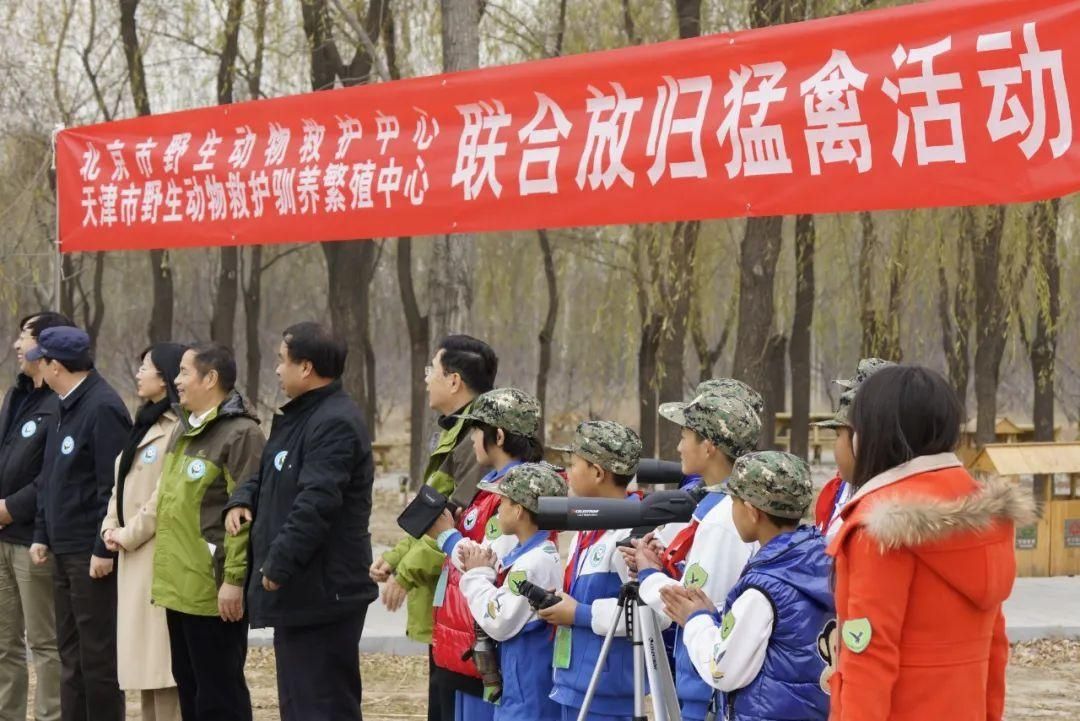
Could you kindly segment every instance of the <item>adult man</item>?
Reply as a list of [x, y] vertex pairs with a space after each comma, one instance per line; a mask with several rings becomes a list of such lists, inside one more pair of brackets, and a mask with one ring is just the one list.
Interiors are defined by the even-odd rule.
[[34, 721], [57, 721], [60, 717], [60, 663], [56, 637], [52, 559], [40, 567], [31, 562], [27, 549], [32, 544], [37, 510], [37, 486], [34, 482], [41, 470], [48, 431], [56, 422], [58, 414], [57, 396], [44, 382], [44, 362], [26, 360], [26, 354], [35, 347], [42, 331], [51, 327], [72, 325], [68, 317], [52, 312], [45, 312], [22, 319], [19, 326], [21, 331], [14, 344], [20, 371], [15, 383], [5, 396], [0, 414], [0, 578], [0, 721], [26, 721], [28, 679], [26, 647], [30, 648], [35, 666], [36, 686], [34, 706]]
[[[498, 366], [497, 356], [489, 345], [470, 336], [452, 334], [441, 341], [426, 374], [430, 406], [440, 414], [439, 424], [442, 431], [425, 471], [424, 482], [451, 497], [459, 507], [466, 507], [475, 495], [477, 484], [489, 469], [478, 464], [462, 414], [466, 414], [476, 396], [492, 389]], [[435, 588], [445, 556], [430, 537], [421, 539], [405, 538], [372, 565], [371, 578], [384, 583], [383, 600], [389, 610], [396, 610], [408, 596], [407, 637], [430, 645], [432, 630], [432, 611]], [[440, 669], [432, 662], [430, 666], [428, 719], [453, 718], [454, 693], [463, 683], [474, 684], [476, 680]]]
[[89, 338], [83, 330], [68, 326], [57, 326], [41, 331], [37, 346], [24, 354], [28, 362], [44, 360], [44, 380], [59, 397], [59, 416], [46, 441], [37, 506], [37, 520], [30, 555], [35, 564], [45, 565], [50, 549], [54, 557], [56, 630], [62, 668], [61, 687], [61, 717], [66, 721], [119, 721], [125, 717], [124, 697], [118, 686], [116, 674], [116, 579], [112, 572], [116, 557], [106, 547], [98, 532], [107, 509], [114, 479], [114, 461], [123, 447], [131, 427], [130, 417], [120, 397], [95, 370], [89, 351]]
[[243, 675], [247, 649], [247, 627], [243, 604], [243, 586], [247, 572], [248, 532], [226, 536], [223, 515], [229, 496], [240, 482], [256, 473], [265, 440], [256, 421], [235, 389], [236, 365], [232, 352], [218, 343], [196, 345], [184, 353], [175, 385], [182, 408], [183, 431], [174, 441], [167, 455], [158, 488], [157, 530], [151, 598], [155, 604], [165, 608], [172, 653], [172, 670], [180, 698], [182, 718], [186, 721], [251, 721], [250, 695]]
[[275, 418], [258, 473], [231, 495], [225, 529], [235, 536], [254, 515], [251, 531], [252, 567], [246, 594], [253, 627], [273, 626], [280, 713], [283, 721], [354, 721], [361, 718], [361, 684], [358, 646], [368, 604], [379, 595], [367, 572], [372, 554], [368, 526], [372, 501], [373, 469], [371, 442], [359, 408], [343, 389], [341, 380], [347, 353], [346, 344], [317, 323], [303, 322], [285, 329], [279, 348], [276, 374], [289, 401]]

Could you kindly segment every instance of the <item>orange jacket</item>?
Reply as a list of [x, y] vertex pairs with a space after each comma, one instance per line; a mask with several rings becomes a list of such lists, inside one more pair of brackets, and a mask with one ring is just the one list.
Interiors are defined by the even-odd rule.
[[1003, 712], [1008, 643], [1001, 606], [1011, 591], [1015, 575], [1014, 524], [1028, 522], [1032, 513], [1031, 499], [1006, 480], [980, 484], [967, 473], [953, 454], [920, 457], [870, 480], [853, 497], [842, 511], [843, 525], [828, 550], [835, 558], [839, 664], [830, 681], [832, 721], [1000, 721]]

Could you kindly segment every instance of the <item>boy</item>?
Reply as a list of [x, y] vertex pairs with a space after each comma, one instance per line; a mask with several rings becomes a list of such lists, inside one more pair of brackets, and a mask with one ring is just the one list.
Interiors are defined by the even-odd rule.
[[[725, 597], [756, 547], [741, 538], [733, 522], [733, 501], [720, 491], [720, 486], [729, 476], [736, 459], [756, 448], [760, 433], [760, 419], [755, 409], [738, 396], [706, 393], [687, 403], [664, 403], [660, 409], [661, 416], [682, 426], [682, 438], [678, 446], [684, 473], [700, 473], [707, 487], [714, 489], [698, 504], [691, 525], [676, 538], [663, 555], [673, 561], [669, 552], [681, 546], [685, 555], [680, 583], [689, 588], [700, 588], [708, 597], [719, 600]], [[676, 687], [683, 718], [689, 721], [704, 721], [714, 692], [697, 674], [690, 659], [684, 635], [678, 632], [675, 641], [675, 665]], [[662, 587], [679, 585], [678, 577], [662, 569], [662, 564], [649, 537], [643, 542], [635, 542], [634, 565], [639, 574], [641, 597], [654, 611], [663, 612], [663, 604], [660, 594]]]
[[878, 358], [860, 359], [855, 377], [849, 380], [835, 380], [843, 389], [834, 418], [813, 424], [819, 427], [835, 429], [834, 458], [837, 465], [837, 475], [825, 484], [818, 497], [815, 507], [815, 524], [828, 540], [840, 529], [840, 512], [851, 496], [851, 488], [847, 480], [853, 476], [855, 462], [849, 414], [858, 387], [868, 378], [881, 369], [895, 364]]
[[[616, 610], [619, 591], [629, 577], [628, 567], [615, 545], [630, 535], [630, 529], [578, 532], [574, 538], [560, 593], [561, 603], [539, 612], [540, 618], [557, 627], [553, 663], [555, 669], [552, 699], [562, 706], [562, 719], [576, 719], [582, 704], [606, 634]], [[627, 488], [639, 464], [642, 444], [636, 433], [620, 424], [608, 421], [585, 421], [576, 430], [567, 473], [571, 494], [580, 497], [627, 498]], [[629, 718], [633, 712], [633, 670], [632, 649], [624, 634], [624, 623], [621, 618], [587, 718], [608, 721]]]
[[503, 538], [516, 538], [517, 544], [499, 561], [493, 548], [466, 541], [459, 544], [460, 563], [466, 572], [461, 578], [460, 587], [475, 621], [499, 646], [499, 661], [503, 682], [502, 693], [494, 712], [495, 721], [529, 719], [540, 721], [559, 721], [562, 709], [549, 698], [552, 687], [552, 675], [547, 663], [537, 662], [552, 655], [552, 638], [548, 626], [540, 620], [521, 590], [521, 582], [526, 580], [542, 589], [556, 588], [561, 584], [562, 566], [557, 546], [553, 540], [554, 532], [539, 530], [536, 517], [539, 497], [566, 496], [567, 484], [552, 466], [540, 463], [527, 463], [513, 467], [500, 481], [480, 482], [479, 489], [501, 496], [497, 519]]
[[745, 455], [738, 460], [724, 490], [734, 502], [733, 513], [739, 535], [745, 542], [761, 544], [760, 550], [751, 560], [726, 598], [722, 620], [717, 618], [713, 602], [698, 589], [670, 587], [661, 590], [666, 612], [684, 628], [692, 662], [703, 680], [723, 693], [722, 709], [727, 719], [795, 718], [810, 721], [826, 721], [830, 701], [821, 684], [828, 667], [819, 642], [835, 623], [835, 607], [830, 584], [830, 564], [826, 556], [824, 539], [815, 527], [799, 524], [813, 497], [809, 467], [804, 460], [787, 453], [768, 451]]

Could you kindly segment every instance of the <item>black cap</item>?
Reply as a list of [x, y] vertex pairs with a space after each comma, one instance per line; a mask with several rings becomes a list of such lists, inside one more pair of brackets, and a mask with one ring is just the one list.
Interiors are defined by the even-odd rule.
[[62, 361], [76, 361], [89, 357], [90, 340], [86, 332], [78, 328], [69, 326], [55, 326], [43, 330], [38, 339], [38, 345], [26, 353], [26, 360], [35, 361], [45, 357]]

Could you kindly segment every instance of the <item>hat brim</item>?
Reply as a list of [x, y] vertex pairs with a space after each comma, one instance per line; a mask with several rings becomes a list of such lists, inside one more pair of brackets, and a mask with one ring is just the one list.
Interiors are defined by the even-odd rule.
[[494, 482], [482, 481], [477, 484], [478, 490], [485, 491], [501, 496], [508, 497], [506, 493], [502, 491], [500, 482], [496, 481]]
[[814, 427], [830, 429], [849, 428], [850, 425], [834, 419], [830, 419], [828, 420], [820, 421], [809, 424]]
[[550, 445], [546, 446], [546, 450], [565, 453], [573, 453], [575, 449], [573, 445]]
[[685, 408], [690, 404], [683, 402], [668, 402], [660, 405], [658, 409], [659, 415], [668, 420], [682, 427], [687, 427], [685, 415]]
[[25, 356], [24, 356], [27, 361], [35, 361], [40, 360], [46, 356], [45, 351], [42, 346], [38, 345], [26, 352]]
[[837, 379], [832, 382], [846, 390], [850, 390], [855, 387], [858, 385], [853, 380], [847, 379]]

